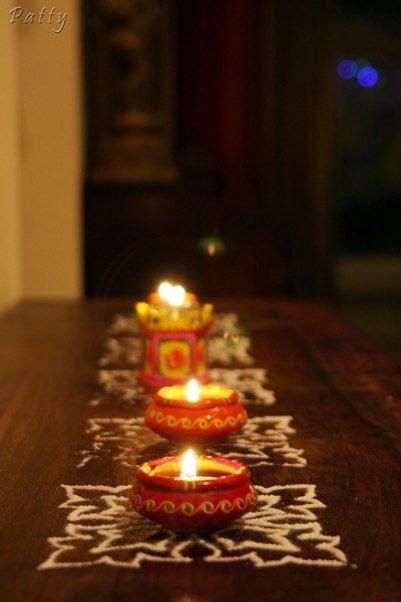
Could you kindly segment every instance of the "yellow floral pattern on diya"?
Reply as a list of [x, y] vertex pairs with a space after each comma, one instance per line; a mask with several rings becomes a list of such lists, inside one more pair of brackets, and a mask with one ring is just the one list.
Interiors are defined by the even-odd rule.
[[176, 504], [170, 500], [163, 500], [157, 503], [154, 499], [142, 499], [141, 495], [137, 494], [133, 495], [131, 499], [132, 503], [134, 509], [139, 512], [144, 509], [149, 512], [156, 512], [163, 511], [171, 514], [180, 512], [186, 515], [191, 516], [201, 512], [210, 515], [220, 511], [227, 514], [236, 509], [243, 511], [254, 506], [257, 500], [257, 495], [255, 489], [252, 489], [244, 498], [238, 497], [233, 500], [225, 499], [221, 499], [216, 504], [209, 500], [205, 500], [196, 506], [189, 502], [183, 502]]
[[205, 430], [213, 427], [220, 429], [230, 426], [230, 427], [243, 426], [247, 420], [247, 416], [245, 410], [241, 412], [235, 417], [230, 415], [224, 420], [217, 418], [207, 419], [210, 417], [203, 416], [194, 420], [192, 420], [188, 417], [177, 418], [170, 414], [164, 414], [161, 412], [157, 412], [153, 409], [149, 411], [149, 418], [154, 418], [158, 424], [166, 423], [171, 427], [175, 427], [181, 425], [186, 429], [191, 429], [200, 428]]

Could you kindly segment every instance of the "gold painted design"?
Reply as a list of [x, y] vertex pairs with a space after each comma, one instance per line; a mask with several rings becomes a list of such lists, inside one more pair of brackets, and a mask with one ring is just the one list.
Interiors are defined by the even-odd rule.
[[228, 416], [224, 421], [219, 418], [215, 418], [210, 421], [203, 417], [199, 417], [192, 421], [189, 417], [182, 417], [177, 419], [172, 415], [165, 415], [161, 412], [151, 410], [149, 414], [150, 418], [154, 419], [156, 423], [160, 425], [165, 423], [170, 427], [175, 427], [181, 425], [184, 429], [189, 430], [199, 427], [204, 430], [214, 427], [218, 429], [221, 429], [227, 426], [233, 427], [245, 424], [246, 420], [246, 416], [244, 412], [242, 412], [235, 417], [233, 416]]
[[237, 508], [242, 511], [248, 507], [252, 507], [256, 503], [257, 499], [256, 491], [252, 488], [250, 492], [243, 498], [235, 498], [232, 502], [227, 499], [220, 500], [215, 504], [209, 500], [204, 501], [196, 507], [188, 501], [184, 501], [177, 505], [173, 502], [169, 500], [164, 500], [157, 505], [156, 500], [148, 499], [143, 500], [139, 494], [135, 494], [132, 500], [135, 510], [139, 511], [144, 509], [148, 512], [157, 512], [161, 511], [169, 514], [180, 513], [191, 516], [201, 512], [205, 514], [212, 515], [220, 510], [227, 514]]
[[205, 304], [199, 307], [187, 308], [183, 307], [155, 306], [144, 302], [140, 302], [135, 305], [138, 320], [140, 325], [149, 330], [159, 331], [178, 330], [201, 330], [210, 324], [212, 320], [213, 305], [209, 304]]

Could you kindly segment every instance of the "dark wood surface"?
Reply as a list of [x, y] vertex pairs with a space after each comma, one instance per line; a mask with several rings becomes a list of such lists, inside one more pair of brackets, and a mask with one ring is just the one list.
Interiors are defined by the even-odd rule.
[[[258, 470], [259, 483], [265, 486], [293, 482], [316, 483], [319, 497], [327, 506], [321, 521], [326, 532], [341, 535], [341, 546], [351, 564], [344, 568], [321, 568], [290, 565], [259, 570], [245, 564], [206, 565], [154, 565], [137, 570], [98, 567], [38, 572], [35, 567], [49, 555], [48, 536], [62, 533], [64, 517], [57, 506], [62, 502], [60, 483], [89, 483], [90, 466], [81, 480], [76, 468], [77, 452], [85, 446], [85, 420], [101, 413], [88, 404], [96, 389], [97, 360], [101, 354], [107, 326], [114, 312], [129, 310], [129, 302], [23, 303], [11, 311], [0, 321], [0, 471], [1, 479], [0, 518], [2, 541], [0, 549], [1, 600], [172, 600], [176, 601], [247, 600], [356, 600], [389, 601], [401, 599], [401, 377], [398, 363], [357, 330], [326, 307], [306, 302], [262, 301], [243, 300], [217, 303], [217, 308], [238, 311], [243, 322], [252, 330], [253, 350], [257, 366], [266, 367], [278, 400], [274, 406], [249, 412], [294, 416], [293, 445], [304, 449], [308, 465], [295, 475], [286, 468]], [[117, 485], [118, 475], [109, 467], [102, 482]], [[95, 483], [100, 475], [92, 474]]]

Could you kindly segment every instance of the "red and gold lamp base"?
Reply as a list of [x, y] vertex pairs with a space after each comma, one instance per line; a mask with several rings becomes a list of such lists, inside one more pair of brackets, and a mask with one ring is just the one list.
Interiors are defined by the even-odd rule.
[[216, 457], [200, 456], [198, 460], [198, 476], [188, 479], [180, 477], [180, 459], [175, 457], [166, 457], [143, 464], [137, 472], [137, 479], [130, 495], [133, 509], [142, 515], [169, 529], [182, 532], [208, 532], [220, 529], [253, 508], [257, 501], [257, 494], [249, 479], [249, 474], [245, 467], [238, 462]]
[[139, 382], [148, 389], [157, 390], [164, 386], [182, 384], [194, 376], [199, 382], [207, 383], [210, 379], [207, 369], [207, 342], [206, 332], [191, 331], [183, 332], [168, 331], [160, 332], [142, 330], [144, 349], [144, 364], [143, 369], [139, 374]]
[[240, 402], [237, 393], [232, 390], [217, 384], [210, 384], [200, 386], [200, 397], [198, 401], [194, 402], [185, 398], [185, 388], [181, 386], [164, 387], [155, 394], [153, 402], [148, 407], [145, 414], [145, 422], [153, 431], [166, 438], [175, 442], [193, 444], [207, 444], [219, 441], [241, 430], [247, 420], [247, 412]]
[[186, 304], [180, 307], [172, 307], [160, 302], [157, 292], [150, 296], [150, 303], [139, 302], [135, 305], [144, 345], [144, 361], [143, 368], [140, 374], [140, 382], [147, 388], [154, 390], [166, 385], [181, 384], [194, 377], [203, 382], [209, 382], [209, 377], [207, 370], [207, 335], [212, 322], [212, 314], [213, 306], [209, 304], [201, 306], [197, 303], [196, 297], [190, 293], [186, 293]]

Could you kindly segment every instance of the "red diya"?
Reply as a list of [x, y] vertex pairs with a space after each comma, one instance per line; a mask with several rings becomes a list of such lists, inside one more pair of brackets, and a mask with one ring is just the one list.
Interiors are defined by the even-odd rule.
[[141, 302], [136, 304], [136, 311], [144, 343], [144, 363], [143, 368], [139, 375], [139, 381], [148, 388], [156, 390], [165, 385], [180, 384], [186, 381], [193, 375], [201, 381], [206, 382], [210, 379], [207, 370], [207, 347], [206, 338], [212, 322], [212, 314], [213, 306], [209, 304], [200, 305], [195, 295], [187, 292], [182, 286], [164, 282], [159, 286], [158, 291], [150, 295], [147, 303]]
[[229, 523], [252, 509], [257, 501], [257, 493], [250, 481], [249, 474], [245, 466], [238, 462], [218, 457], [200, 456], [196, 458], [192, 450], [188, 450], [183, 459], [175, 457], [166, 457], [145, 463], [136, 472], [136, 482], [131, 491], [130, 496], [134, 510], [148, 518], [171, 530], [187, 532], [208, 532], [223, 528]]
[[218, 441], [242, 429], [247, 420], [247, 412], [239, 400], [238, 394], [233, 390], [217, 384], [198, 385], [197, 380], [193, 379], [185, 386], [180, 385], [165, 387], [159, 390], [154, 396], [153, 402], [148, 407], [145, 414], [145, 422], [156, 433], [172, 441], [205, 444]]

